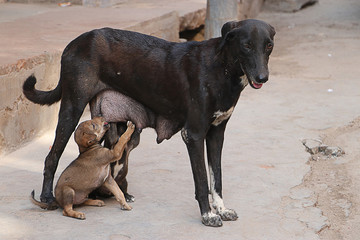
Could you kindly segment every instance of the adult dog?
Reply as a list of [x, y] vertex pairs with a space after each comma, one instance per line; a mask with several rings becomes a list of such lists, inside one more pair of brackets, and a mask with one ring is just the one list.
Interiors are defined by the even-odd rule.
[[[195, 195], [200, 207], [203, 224], [210, 226], [222, 226], [222, 220], [237, 220], [236, 212], [225, 207], [222, 199], [221, 156], [225, 128], [242, 91], [248, 83], [255, 89], [259, 89], [268, 79], [268, 60], [273, 47], [274, 28], [265, 22], [257, 20], [246, 20], [238, 22], [227, 22], [221, 29], [221, 37], [199, 42], [175, 43], [134, 32], [104, 28], [84, 33], [70, 43], [65, 49], [62, 56], [60, 81], [53, 91], [41, 91], [34, 88], [36, 80], [32, 75], [23, 84], [23, 92], [30, 101], [44, 105], [50, 105], [61, 100], [56, 136], [52, 148], [45, 161], [43, 186], [41, 196], [42, 202], [50, 203], [54, 200], [52, 192], [54, 175], [59, 159], [87, 104], [99, 93], [105, 90], [116, 90], [140, 103], [155, 116], [155, 125], [158, 135], [158, 142], [169, 138], [180, 130], [189, 154], [195, 185]], [[204, 153], [204, 144], [206, 140], [210, 180], [210, 191], [216, 213], [212, 213], [209, 202], [209, 192]]]

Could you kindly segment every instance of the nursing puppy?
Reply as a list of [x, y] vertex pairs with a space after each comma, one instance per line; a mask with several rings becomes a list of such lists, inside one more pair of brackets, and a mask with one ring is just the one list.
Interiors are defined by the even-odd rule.
[[[122, 157], [118, 161], [111, 163], [111, 174], [124, 194], [127, 202], [131, 202], [135, 201], [135, 197], [128, 193], [128, 183], [126, 178], [128, 171], [129, 159], [129, 155], [132, 150], [137, 147], [140, 141], [140, 134], [144, 128], [153, 127], [157, 134], [157, 142], [160, 143], [160, 139], [170, 138], [172, 129], [173, 127], [170, 121], [157, 116], [143, 105], [129, 97], [113, 90], [106, 90], [95, 96], [90, 102], [91, 117], [93, 118], [101, 116], [110, 124], [110, 128], [104, 136], [105, 141], [104, 146], [111, 149], [116, 144], [118, 137], [126, 131], [126, 122], [129, 120], [135, 124], [136, 129], [126, 146]], [[90, 196], [96, 196], [107, 197], [112, 195], [107, 189], [102, 187], [93, 192]]]
[[[106, 132], [109, 128], [109, 124], [101, 117], [98, 117], [84, 122], [79, 125], [75, 132], [75, 140], [78, 145], [80, 153], [78, 157], [64, 170], [59, 179], [55, 188], [55, 196], [57, 205], [63, 208], [63, 215], [80, 219], [85, 219], [85, 214], [77, 211], [73, 211], [73, 205], [79, 205], [81, 204], [95, 206], [105, 206], [104, 202], [101, 200], [88, 199], [88, 195], [94, 190], [100, 187], [105, 187], [112, 193], [120, 204], [122, 209], [131, 210], [131, 207], [127, 203], [122, 192], [110, 173], [110, 163], [120, 159], [124, 151], [126, 145], [135, 129], [134, 123], [128, 122], [126, 132], [120, 138], [117, 144], [111, 150], [101, 146], [100, 142]], [[47, 204], [35, 200], [33, 191], [31, 195], [31, 201], [35, 204], [43, 208], [48, 208]]]

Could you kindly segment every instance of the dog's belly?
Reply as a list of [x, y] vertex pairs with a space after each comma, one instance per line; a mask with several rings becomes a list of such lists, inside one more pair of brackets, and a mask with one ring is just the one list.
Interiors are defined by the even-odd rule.
[[116, 91], [111, 90], [107, 90], [100, 93], [96, 97], [90, 104], [91, 113], [92, 117], [99, 116], [104, 117], [106, 121], [111, 122], [121, 122], [132, 121], [138, 129], [143, 129], [148, 127], [155, 128], [157, 135], [157, 142], [159, 143], [166, 139], [171, 138], [176, 132], [180, 130], [180, 124], [176, 121], [168, 119], [159, 115], [157, 115], [143, 105], [131, 98], [127, 96]]

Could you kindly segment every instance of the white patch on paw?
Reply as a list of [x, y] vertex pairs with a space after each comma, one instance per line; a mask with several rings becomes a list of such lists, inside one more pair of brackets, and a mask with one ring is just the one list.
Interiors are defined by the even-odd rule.
[[228, 119], [231, 115], [234, 109], [234, 107], [231, 107], [230, 109], [224, 112], [220, 111], [220, 110], [214, 113], [213, 117], [215, 117], [215, 119], [212, 123], [212, 125], [218, 126], [220, 124], [224, 121]]
[[218, 212], [216, 213], [221, 213], [225, 211], [226, 209], [224, 205], [223, 200], [216, 191], [215, 188], [215, 180], [213, 171], [211, 167], [212, 166], [209, 166], [210, 184], [210, 190], [212, 197], [212, 204], [213, 208]]
[[204, 219], [206, 217], [213, 218], [217, 216], [218, 215], [212, 212], [206, 212], [208, 213], [204, 213], [202, 216]]
[[220, 215], [221, 219], [225, 221], [235, 221], [238, 217], [237, 213], [233, 210], [231, 209], [227, 209], [224, 205], [223, 199], [222, 199], [216, 191], [215, 188], [215, 180], [213, 171], [211, 167], [212, 166], [209, 166], [210, 184], [210, 191], [212, 198], [212, 207], [215, 209], [216, 213], [216, 214]]

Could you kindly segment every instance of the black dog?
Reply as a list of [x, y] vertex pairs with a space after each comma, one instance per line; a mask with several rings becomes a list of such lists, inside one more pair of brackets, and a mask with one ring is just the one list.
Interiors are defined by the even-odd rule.
[[[174, 43], [138, 33], [107, 28], [91, 31], [83, 34], [71, 42], [64, 50], [61, 62], [61, 74], [58, 86], [53, 91], [39, 91], [34, 88], [36, 80], [32, 75], [24, 83], [23, 90], [26, 97], [34, 103], [50, 105], [61, 100], [61, 104], [55, 140], [52, 148], [45, 161], [43, 187], [40, 199], [51, 207], [53, 180], [59, 159], [87, 104], [99, 93], [105, 90], [115, 90], [133, 99], [142, 105], [154, 118], [154, 126], [158, 134], [158, 142], [169, 138], [180, 130], [189, 154], [195, 185], [195, 192], [200, 208], [203, 224], [211, 226], [222, 226], [222, 220], [237, 220], [237, 215], [235, 211], [225, 208], [222, 198], [221, 157], [225, 127], [242, 91], [248, 83], [255, 89], [260, 88], [268, 79], [268, 60], [273, 47], [274, 28], [264, 22], [256, 20], [247, 20], [238, 22], [228, 22], [221, 28], [222, 37], [200, 42]], [[209, 191], [204, 155], [204, 144], [206, 140], [210, 177], [210, 189], [216, 214], [211, 212], [208, 195]]]

